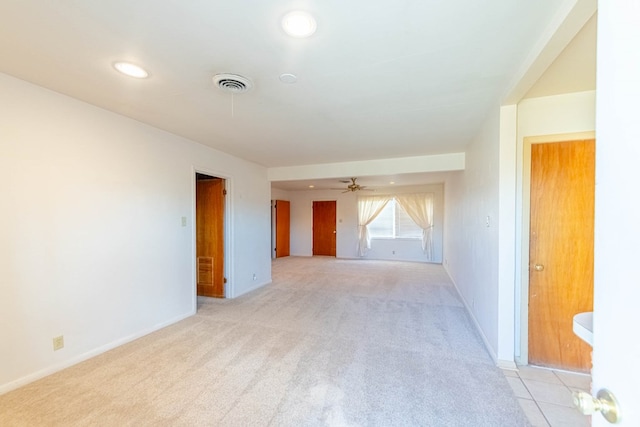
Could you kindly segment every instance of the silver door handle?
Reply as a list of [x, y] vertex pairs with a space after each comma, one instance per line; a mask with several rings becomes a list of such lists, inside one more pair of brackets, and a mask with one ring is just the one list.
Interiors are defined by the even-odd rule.
[[608, 389], [602, 389], [597, 392], [597, 397], [593, 397], [589, 393], [582, 391], [574, 391], [573, 396], [573, 400], [574, 404], [581, 413], [585, 415], [590, 415], [596, 412], [600, 412], [609, 423], [616, 424], [620, 417], [620, 410], [618, 402], [613, 394]]

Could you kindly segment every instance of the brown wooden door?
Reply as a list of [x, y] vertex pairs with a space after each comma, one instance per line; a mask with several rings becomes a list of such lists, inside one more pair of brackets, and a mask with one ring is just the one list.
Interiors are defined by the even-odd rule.
[[595, 140], [552, 143], [533, 144], [531, 152], [530, 253], [529, 272], [529, 362], [533, 364], [585, 372], [591, 370], [591, 347], [573, 334], [573, 315], [593, 310], [594, 197], [595, 193]]
[[336, 201], [313, 201], [313, 255], [319, 255], [336, 256]]
[[275, 204], [276, 226], [276, 258], [288, 256], [290, 255], [290, 201], [276, 200]]
[[213, 297], [224, 297], [224, 208], [225, 180], [218, 178], [199, 178], [196, 184], [196, 195], [197, 275], [197, 295]]

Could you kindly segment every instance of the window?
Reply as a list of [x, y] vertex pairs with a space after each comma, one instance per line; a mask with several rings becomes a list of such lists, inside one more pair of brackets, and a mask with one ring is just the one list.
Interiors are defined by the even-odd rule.
[[416, 224], [395, 199], [394, 197], [387, 204], [377, 217], [368, 225], [369, 233], [371, 238], [386, 238], [393, 239], [397, 238], [416, 239], [421, 239], [423, 232], [422, 228]]
[[433, 193], [415, 193], [413, 194], [399, 194], [395, 196], [386, 195], [358, 197], [358, 256], [364, 256], [371, 247], [371, 237], [393, 239], [403, 238], [408, 239], [420, 239], [422, 248], [430, 261], [433, 249], [432, 231], [433, 227]]

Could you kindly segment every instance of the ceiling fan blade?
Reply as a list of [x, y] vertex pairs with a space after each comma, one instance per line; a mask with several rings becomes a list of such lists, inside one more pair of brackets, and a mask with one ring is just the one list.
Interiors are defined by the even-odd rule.
[[[357, 178], [351, 178], [350, 181], [346, 180], [341, 180], [339, 181], [346, 184], [350, 182], [352, 182], [345, 187], [341, 188], [329, 188], [332, 190], [342, 190], [342, 193], [355, 192], [356, 192], [362, 189], [365, 189], [365, 186], [361, 186], [356, 183]], [[366, 190], [369, 191], [371, 190]]]

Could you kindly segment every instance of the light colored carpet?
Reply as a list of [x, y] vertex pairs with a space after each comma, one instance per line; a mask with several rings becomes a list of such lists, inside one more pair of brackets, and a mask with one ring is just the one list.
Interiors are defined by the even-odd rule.
[[288, 257], [273, 262], [273, 284], [234, 300], [199, 299], [198, 315], [0, 397], [0, 426], [81, 426], [88, 425], [117, 426], [169, 425], [182, 426], [210, 425], [219, 426], [529, 426], [502, 372], [494, 366], [442, 266], [431, 264]]

